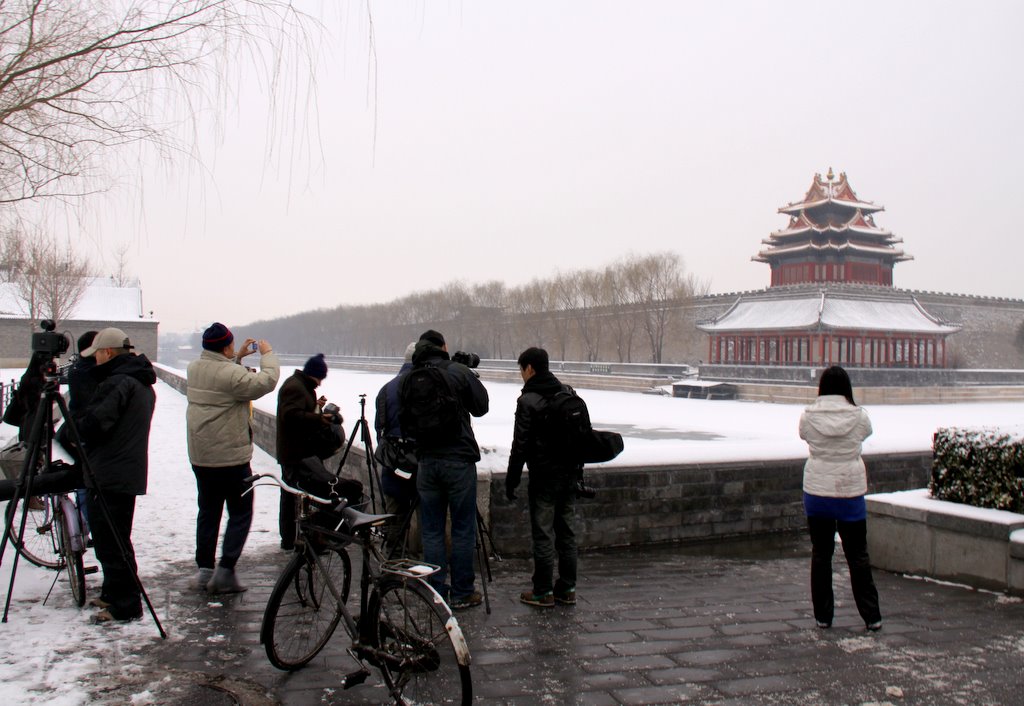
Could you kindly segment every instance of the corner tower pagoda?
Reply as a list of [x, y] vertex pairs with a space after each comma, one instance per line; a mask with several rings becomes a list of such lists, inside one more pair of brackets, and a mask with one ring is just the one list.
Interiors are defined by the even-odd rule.
[[830, 167], [825, 179], [816, 174], [803, 200], [778, 209], [779, 213], [789, 215], [790, 221], [786, 228], [772, 233], [761, 242], [765, 247], [752, 260], [769, 264], [771, 268], [771, 286], [822, 283], [854, 283], [893, 286], [892, 272], [894, 263], [913, 259], [896, 245], [903, 242], [889, 231], [875, 226], [873, 214], [883, 211], [884, 207], [859, 199], [842, 172], [837, 179]]
[[753, 260], [771, 265], [771, 286], [763, 291], [740, 294], [729, 309], [712, 319], [698, 322], [696, 327], [709, 335], [708, 363], [712, 366], [825, 366], [833, 364], [869, 368], [947, 368], [946, 338], [961, 328], [944, 322], [925, 310], [912, 294], [893, 288], [893, 264], [912, 259], [896, 246], [903, 241], [875, 225], [873, 215], [884, 208], [858, 198], [842, 172], [837, 180], [831, 168], [824, 179], [817, 173], [803, 200], [777, 210], [791, 217], [787, 228], [772, 233], [761, 242], [766, 246]]

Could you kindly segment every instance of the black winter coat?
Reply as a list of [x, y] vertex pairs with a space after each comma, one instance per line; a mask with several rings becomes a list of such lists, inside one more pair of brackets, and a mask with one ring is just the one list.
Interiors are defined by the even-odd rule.
[[297, 369], [281, 386], [278, 392], [276, 449], [278, 462], [282, 464], [297, 464], [305, 458], [315, 455], [314, 437], [325, 432], [330, 426], [318, 409], [316, 392], [317, 383], [315, 379]]
[[524, 464], [529, 466], [531, 484], [564, 478], [575, 473], [576, 467], [566, 464], [565, 458], [559, 458], [543, 433], [543, 426], [550, 398], [561, 390], [573, 391], [571, 387], [563, 384], [550, 372], [536, 373], [525, 383], [518, 401], [515, 416], [514, 433], [506, 480], [507, 487], [516, 488], [520, 483]]
[[[148, 442], [155, 401], [154, 385], [157, 377], [149, 360], [143, 355], [123, 354], [93, 368], [92, 374], [97, 383], [97, 388], [87, 406], [77, 418], [79, 430], [86, 449], [89, 464], [95, 476], [96, 485], [102, 490], [134, 495], [146, 494], [148, 475]], [[93, 487], [92, 478], [86, 477], [86, 486]]]
[[[461, 405], [461, 427], [459, 436], [454, 442], [437, 445], [418, 445], [417, 455], [420, 459], [427, 458], [437, 458], [476, 462], [481, 458], [479, 448], [472, 427], [470, 416], [480, 417], [487, 413], [489, 406], [489, 397], [486, 389], [475, 374], [467, 367], [459, 363], [449, 362], [442, 367], [450, 380]], [[417, 344], [412, 358], [413, 368], [428, 362], [450, 361], [449, 354], [441, 348], [422, 339]]]

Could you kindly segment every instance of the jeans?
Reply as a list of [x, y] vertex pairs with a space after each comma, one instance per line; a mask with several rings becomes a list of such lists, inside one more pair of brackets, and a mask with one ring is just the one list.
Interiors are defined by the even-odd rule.
[[[575, 588], [577, 577], [578, 551], [574, 529], [575, 499], [575, 478], [571, 476], [542, 483], [530, 482], [528, 492], [534, 568], [533, 579], [533, 591], [535, 595], [543, 595], [552, 591], [563, 594]], [[553, 583], [556, 554], [558, 565], [558, 579]]]
[[416, 480], [420, 499], [420, 515], [424, 561], [441, 566], [441, 570], [427, 578], [431, 585], [443, 596], [447, 597], [447, 579], [449, 566], [446, 547], [446, 514], [451, 513], [451, 600], [458, 600], [469, 596], [474, 592], [475, 576], [473, 563], [476, 544], [477, 518], [477, 479], [475, 463], [456, 459], [424, 458], [420, 462]]
[[874, 584], [866, 544], [866, 520], [846, 522], [824, 517], [807, 517], [808, 528], [812, 543], [811, 580], [812, 601], [816, 621], [831, 624], [834, 616], [834, 601], [832, 575], [832, 561], [835, 544], [835, 533], [839, 533], [849, 570], [854, 598], [859, 612], [866, 625], [881, 621], [877, 589]]
[[252, 474], [249, 463], [237, 466], [225, 467], [203, 467], [192, 465], [198, 488], [198, 511], [196, 535], [196, 562], [199, 568], [214, 568], [219, 530], [224, 507], [228, 509], [228, 519], [221, 550], [220, 566], [234, 570], [247, 538], [253, 517], [253, 497], [251, 493], [242, 495], [247, 486], [241, 482]]
[[[142, 613], [141, 594], [136, 580], [137, 566], [134, 549], [131, 539], [136, 496], [109, 491], [102, 491], [102, 498], [109, 513], [105, 511], [96, 490], [88, 489], [88, 503], [92, 520], [93, 550], [103, 570], [103, 580], [100, 598], [110, 604], [108, 610], [115, 619], [124, 620], [141, 617]], [[118, 545], [117, 537], [124, 543], [124, 553]]]

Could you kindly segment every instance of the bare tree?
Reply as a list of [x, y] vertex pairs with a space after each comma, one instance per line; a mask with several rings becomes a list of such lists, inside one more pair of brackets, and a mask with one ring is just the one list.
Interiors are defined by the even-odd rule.
[[678, 311], [680, 300], [690, 298], [696, 280], [684, 276], [681, 258], [676, 253], [665, 252], [639, 257], [628, 258], [623, 267], [628, 303], [632, 305], [639, 317], [650, 348], [651, 362], [661, 364], [665, 338], [674, 311]]
[[[89, 285], [92, 269], [88, 259], [74, 252], [70, 245], [60, 245], [51, 238], [41, 235], [22, 235], [20, 245], [15, 249], [21, 259], [12, 263], [10, 279], [23, 306], [23, 314], [32, 319], [49, 318], [59, 322], [71, 316]], [[17, 234], [10, 234], [9, 239], [17, 239]]]
[[111, 276], [111, 280], [114, 285], [118, 287], [126, 287], [134, 279], [129, 275], [128, 264], [128, 256], [129, 244], [125, 242], [117, 246], [113, 251], [114, 263], [114, 267]]
[[153, 140], [166, 146], [167, 95], [178, 96], [188, 107], [184, 114], [194, 114], [203, 101], [215, 98], [201, 87], [207, 74], [218, 75], [219, 63], [227, 63], [244, 50], [246, 60], [266, 63], [266, 76], [281, 76], [279, 60], [287, 38], [302, 46], [309, 20], [286, 0], [124, 0], [115, 3], [92, 0], [1, 0], [0, 5], [0, 205], [46, 196], [80, 195], [88, 190], [89, 178], [98, 176], [99, 157], [111, 148], [141, 140]]

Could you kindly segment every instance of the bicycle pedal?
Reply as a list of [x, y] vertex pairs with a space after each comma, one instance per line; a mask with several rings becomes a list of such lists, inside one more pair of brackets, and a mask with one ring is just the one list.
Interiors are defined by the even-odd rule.
[[343, 679], [343, 689], [348, 689], [363, 684], [370, 675], [369, 671], [365, 669], [361, 669], [346, 675]]
[[98, 573], [99, 567], [95, 565], [91, 565], [89, 566], [85, 566], [83, 570], [84, 575], [88, 575]]

